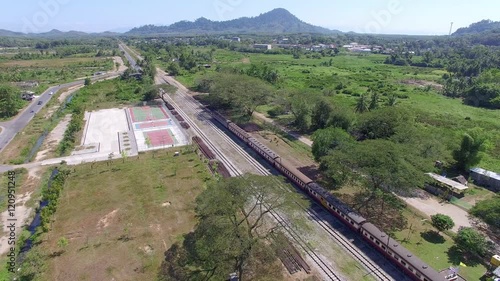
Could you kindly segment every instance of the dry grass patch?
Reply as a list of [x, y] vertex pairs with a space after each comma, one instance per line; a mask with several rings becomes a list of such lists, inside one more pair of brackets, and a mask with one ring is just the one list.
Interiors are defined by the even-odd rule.
[[0, 68], [7, 67], [64, 67], [69, 65], [67, 64], [71, 64], [86, 63], [96, 61], [102, 61], [110, 58], [97, 58], [93, 57], [91, 58], [72, 58], [52, 59], [30, 60], [13, 60], [4, 62], [0, 62]]
[[[116, 160], [112, 164], [102, 163], [77, 166], [67, 180], [64, 190], [59, 200], [59, 204], [51, 230], [43, 239], [42, 249], [47, 256], [48, 271], [43, 280], [154, 280], [162, 260], [164, 252], [175, 242], [182, 239], [182, 235], [191, 231], [196, 223], [194, 210], [196, 197], [203, 189], [205, 180], [210, 179], [205, 166], [193, 152], [173, 158], [173, 151], [162, 151], [153, 158], [152, 154], [140, 155], [140, 158], [129, 158], [125, 160]], [[57, 244], [61, 237], [68, 239], [69, 244], [59, 256], [61, 249]]]

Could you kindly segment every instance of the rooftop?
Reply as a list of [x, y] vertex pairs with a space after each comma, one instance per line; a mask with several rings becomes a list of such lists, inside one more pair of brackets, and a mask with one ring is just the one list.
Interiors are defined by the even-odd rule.
[[490, 171], [482, 169], [483, 168], [474, 168], [469, 171], [473, 172], [487, 176], [491, 178], [493, 178], [500, 181], [500, 174]]
[[464, 185], [445, 177], [432, 173], [427, 173], [427, 175], [428, 175], [437, 181], [454, 189], [456, 189], [460, 191], [464, 191], [464, 190], [468, 189], [468, 187]]

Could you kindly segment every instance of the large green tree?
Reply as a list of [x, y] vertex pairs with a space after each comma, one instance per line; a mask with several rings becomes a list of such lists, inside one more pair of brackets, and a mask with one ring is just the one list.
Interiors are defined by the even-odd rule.
[[412, 114], [406, 110], [400, 108], [388, 107], [384, 108], [367, 113], [362, 116], [359, 121], [358, 128], [359, 133], [365, 138], [372, 139], [377, 139], [382, 138], [386, 139], [394, 135], [399, 127], [410, 126], [414, 125]]
[[459, 148], [453, 151], [453, 157], [455, 160], [458, 168], [465, 171], [473, 166], [478, 164], [481, 160], [484, 152], [488, 147], [489, 143], [487, 134], [480, 128], [474, 128], [468, 132], [463, 135], [461, 143]]
[[470, 227], [465, 228], [461, 228], [457, 234], [454, 238], [456, 244], [462, 251], [473, 254], [477, 255], [482, 256], [487, 252], [487, 243], [485, 237], [478, 232], [474, 229]]
[[452, 219], [452, 218], [446, 215], [442, 214], [438, 214], [431, 216], [432, 225], [437, 229], [438, 229], [438, 233], [444, 231], [451, 229], [455, 226], [455, 224]]
[[20, 108], [21, 108], [22, 102], [20, 95], [20, 91], [16, 88], [8, 85], [0, 85], [0, 118], [3, 118], [15, 116]]
[[344, 145], [354, 142], [354, 139], [345, 131], [339, 128], [335, 128], [329, 127], [329, 128], [317, 130], [313, 135], [312, 138], [313, 141], [312, 152], [316, 161], [320, 161], [320, 159], [328, 154], [332, 150]]
[[481, 201], [476, 204], [470, 211], [471, 214], [480, 218], [490, 225], [500, 229], [500, 195], [498, 195], [493, 198]]
[[330, 119], [333, 109], [330, 103], [324, 99], [320, 99], [316, 104], [312, 112], [311, 121], [312, 130], [313, 129], [322, 129], [326, 128], [330, 120]]
[[225, 108], [240, 111], [247, 116], [251, 116], [257, 107], [260, 105], [266, 104], [273, 91], [269, 84], [259, 79], [245, 75], [226, 73], [221, 73], [215, 77], [210, 89], [210, 95], [208, 99], [212, 106]]
[[241, 280], [251, 279], [259, 275], [259, 269], [254, 267], [256, 259], [263, 259], [268, 266], [276, 260], [275, 255], [262, 242], [280, 227], [272, 221], [264, 222], [267, 214], [281, 207], [284, 203], [286, 198], [280, 194], [270, 192], [280, 179], [267, 177], [249, 176], [241, 178], [233, 178], [212, 183], [206, 189], [196, 200], [196, 213], [199, 221], [194, 231], [185, 237], [182, 249], [178, 244], [165, 253], [167, 258], [162, 264], [160, 280], [175, 280], [175, 278], [182, 278], [192, 280], [225, 280], [230, 272], [237, 272]]

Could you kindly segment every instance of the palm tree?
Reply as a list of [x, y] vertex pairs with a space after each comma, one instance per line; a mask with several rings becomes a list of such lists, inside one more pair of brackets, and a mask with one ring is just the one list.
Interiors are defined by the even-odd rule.
[[392, 107], [396, 105], [397, 103], [397, 97], [395, 95], [391, 95], [391, 97], [390, 95], [386, 103], [387, 106], [391, 106]]
[[378, 105], [379, 99], [379, 95], [378, 93], [374, 93], [371, 95], [371, 99], [370, 103], [369, 108], [370, 111], [378, 108], [380, 106]]
[[368, 100], [368, 98], [366, 94], [362, 94], [359, 98], [356, 105], [356, 112], [361, 113], [365, 113], [363, 112], [369, 111]]

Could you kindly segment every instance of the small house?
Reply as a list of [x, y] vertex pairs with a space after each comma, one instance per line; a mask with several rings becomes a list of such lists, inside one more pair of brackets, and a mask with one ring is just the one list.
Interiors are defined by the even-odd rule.
[[270, 50], [272, 49], [272, 45], [268, 44], [255, 44], [252, 46], [256, 49], [263, 49]]
[[482, 186], [495, 192], [499, 192], [500, 190], [500, 174], [480, 168], [474, 168], [470, 170], [470, 175], [476, 185]]
[[452, 180], [462, 184], [463, 185], [467, 186], [468, 185], [468, 181], [464, 176], [460, 175], [459, 176], [452, 178]]

